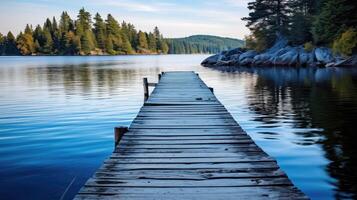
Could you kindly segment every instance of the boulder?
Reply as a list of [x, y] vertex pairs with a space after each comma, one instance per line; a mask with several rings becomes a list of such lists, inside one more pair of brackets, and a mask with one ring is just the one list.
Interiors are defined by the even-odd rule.
[[324, 65], [328, 64], [326, 63], [331, 63], [335, 60], [331, 50], [329, 48], [323, 47], [318, 47], [320, 48], [316, 48], [314, 52], [315, 53], [315, 57], [318, 62]]
[[301, 47], [299, 54], [299, 64], [302, 66], [308, 66], [313, 65], [314, 61], [314, 52], [308, 52], [306, 51], [302, 48]]
[[294, 48], [289, 48], [286, 52], [276, 57], [273, 64], [276, 65], [289, 66], [293, 66], [297, 65], [298, 61], [299, 54], [299, 50], [298, 47], [292, 47]]
[[241, 62], [247, 58], [255, 58], [253, 57], [257, 55], [257, 52], [253, 50], [249, 50], [239, 55], [238, 60], [240, 62]]
[[251, 65], [254, 61], [254, 59], [250, 57], [248, 57], [246, 58], [241, 61], [239, 61], [239, 65], [243, 66], [247, 66]]
[[244, 50], [240, 48], [236, 48], [229, 50], [225, 52], [224, 56], [229, 57], [233, 55], [240, 54], [244, 52]]
[[213, 55], [209, 57], [204, 60], [203, 60], [201, 64], [204, 65], [212, 65], [216, 64], [221, 56], [220, 54], [215, 54], [217, 55]]

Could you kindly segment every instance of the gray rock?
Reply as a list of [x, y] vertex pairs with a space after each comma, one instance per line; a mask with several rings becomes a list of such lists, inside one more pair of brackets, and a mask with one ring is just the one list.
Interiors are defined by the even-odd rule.
[[240, 48], [233, 48], [235, 49], [228, 50], [224, 55], [224, 56], [229, 57], [233, 55], [240, 54], [244, 52], [244, 50]]
[[280, 65], [284, 66], [285, 65], [289, 66], [293, 66], [297, 65], [298, 61], [299, 54], [299, 50], [298, 47], [293, 47], [295, 48], [285, 48], [285, 50], [283, 54], [276, 56], [276, 57], [273, 64], [276, 65]]
[[299, 64], [302, 66], [309, 66], [313, 64], [314, 60], [314, 52], [308, 52], [306, 51], [302, 48], [301, 47], [299, 54]]
[[249, 58], [254, 58], [257, 54], [257, 52], [253, 50], [249, 50], [239, 55], [238, 60], [240, 62], [242, 62], [244, 59]]
[[201, 64], [206, 65], [212, 65], [216, 64], [221, 56], [220, 54], [215, 54], [217, 55], [213, 55], [209, 57], [204, 60], [203, 60]]
[[318, 47], [320, 48], [316, 48], [314, 52], [315, 52], [315, 56], [317, 61], [324, 65], [326, 65], [328, 63], [334, 62], [334, 60], [335, 60], [331, 50], [329, 48], [323, 47]]
[[239, 65], [243, 66], [247, 66], [251, 65], [254, 61], [254, 59], [250, 57], [248, 57], [239, 62]]

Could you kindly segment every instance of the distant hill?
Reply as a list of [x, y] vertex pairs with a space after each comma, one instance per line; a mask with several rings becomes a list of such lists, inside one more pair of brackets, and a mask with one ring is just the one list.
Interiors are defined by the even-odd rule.
[[209, 53], [213, 54], [218, 53], [224, 50], [240, 47], [244, 46], [244, 41], [242, 40], [224, 37], [213, 36], [207, 35], [194, 35], [189, 37], [181, 38], [171, 38], [167, 39], [169, 47], [169, 54], [180, 54]]

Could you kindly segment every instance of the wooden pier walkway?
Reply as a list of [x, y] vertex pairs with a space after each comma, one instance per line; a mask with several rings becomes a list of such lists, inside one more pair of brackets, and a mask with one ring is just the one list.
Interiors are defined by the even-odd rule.
[[[224, 200], [251, 199], [308, 199], [305, 195], [293, 185], [284, 172], [280, 169], [275, 160], [265, 153], [241, 128], [229, 113], [195, 72], [165, 72], [159, 82], [131, 125], [127, 132], [123, 135], [113, 154], [104, 163], [100, 169], [86, 183], [74, 199], [134, 199], [157, 200], [180, 199], [189, 200], [193, 199], [206, 200], [220, 199]], [[122, 129], [117, 132], [124, 133]]]

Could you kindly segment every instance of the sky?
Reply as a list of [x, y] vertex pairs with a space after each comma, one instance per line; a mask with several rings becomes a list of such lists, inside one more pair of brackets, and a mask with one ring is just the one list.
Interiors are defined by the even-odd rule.
[[245, 35], [249, 35], [249, 31], [245, 26], [245, 22], [240, 19], [248, 15], [247, 3], [251, 0], [0, 0], [0, 33], [6, 34], [9, 30], [16, 34], [23, 30], [26, 24], [31, 24], [34, 26], [38, 24], [42, 25], [46, 18], [55, 16], [58, 19], [62, 11], [67, 11], [74, 20], [79, 10], [83, 7], [93, 15], [98, 12], [104, 19], [109, 12], [119, 21], [125, 21], [134, 24], [138, 30], [151, 31], [157, 25], [165, 37], [171, 38], [178, 37], [184, 37], [196, 34], [206, 34], [243, 39]]

